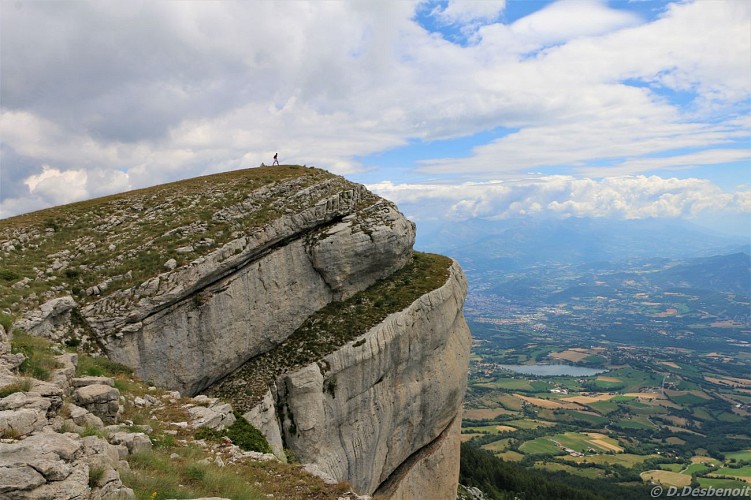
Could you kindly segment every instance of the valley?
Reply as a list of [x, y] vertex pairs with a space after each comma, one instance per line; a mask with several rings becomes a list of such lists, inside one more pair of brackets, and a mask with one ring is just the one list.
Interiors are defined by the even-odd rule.
[[[488, 451], [499, 458], [553, 474], [566, 474], [598, 480], [643, 493], [646, 485], [740, 488], [751, 484], [751, 302], [749, 298], [749, 257], [745, 252], [726, 255], [688, 259], [632, 259], [616, 263], [553, 264], [505, 271], [496, 267], [466, 266], [471, 286], [465, 310], [474, 339], [462, 434], [463, 441]], [[530, 368], [537, 374], [519, 373], [520, 366]], [[588, 372], [571, 372], [571, 367], [593, 369]], [[542, 367], [552, 374], [539, 374]]]

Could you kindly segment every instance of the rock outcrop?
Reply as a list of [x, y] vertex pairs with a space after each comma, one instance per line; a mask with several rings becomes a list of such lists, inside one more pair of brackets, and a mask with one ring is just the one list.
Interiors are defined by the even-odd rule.
[[[298, 337], [302, 324], [330, 303], [359, 299], [361, 291], [399, 275], [413, 259], [415, 228], [391, 202], [377, 197], [363, 187], [317, 169], [289, 168], [233, 173], [228, 184], [212, 185], [210, 178], [194, 180], [183, 189], [179, 182], [166, 188], [165, 202], [149, 192], [113, 200], [114, 213], [102, 216], [90, 233], [82, 232], [47, 256], [47, 263], [35, 269], [36, 276], [21, 276], [11, 292], [21, 319], [16, 323], [31, 333], [104, 353], [111, 359], [131, 367], [143, 381], [195, 396], [240, 368]], [[458, 484], [459, 436], [470, 346], [469, 332], [462, 311], [467, 284], [458, 262], [452, 262], [443, 282], [448, 260], [436, 278], [392, 309], [380, 309], [394, 297], [355, 303], [350, 307], [384, 311], [382, 315], [323, 347], [299, 346], [288, 353], [296, 361], [264, 372], [257, 398], [242, 407], [243, 416], [264, 434], [278, 459], [284, 460], [286, 448], [310, 471], [329, 481], [349, 481], [357, 493], [395, 498], [453, 498]], [[51, 426], [62, 400], [55, 390], [73, 395], [66, 424], [74, 429], [118, 422], [120, 393], [106, 381], [72, 379], [74, 359], [60, 360], [66, 370], [52, 375], [54, 383], [8, 400], [15, 414], [0, 413], [0, 424], [32, 437]], [[54, 219], [51, 227], [0, 232], [0, 252], [11, 255], [55, 241], [58, 224], [72, 229], [97, 218], [79, 211], [75, 220]], [[199, 395], [187, 410], [193, 425], [222, 429], [236, 418], [229, 404]], [[59, 477], [27, 464], [12, 469], [13, 491], [34, 491]], [[113, 434], [109, 445], [133, 452], [146, 442], [127, 433]], [[74, 459], [58, 467], [74, 478], [86, 471]], [[201, 217], [187, 222], [180, 210], [203, 210]], [[167, 215], [182, 220], [180, 227], [165, 227]], [[155, 405], [146, 395], [135, 400], [135, 405]], [[122, 234], [145, 239], [134, 244]], [[234, 194], [226, 187], [250, 187]], [[126, 263], [138, 263], [144, 267], [127, 269]], [[90, 258], [100, 250], [106, 257]]]
[[[0, 387], [12, 376], [16, 377], [19, 390], [0, 399], [0, 436], [13, 438], [0, 441], [0, 497], [10, 499], [118, 499], [134, 498], [133, 491], [122, 484], [118, 470], [127, 470], [128, 464], [121, 460], [121, 451], [118, 446], [96, 436], [83, 436], [70, 432], [63, 432], [65, 427], [72, 429], [88, 426], [98, 429], [104, 428], [103, 421], [80, 406], [70, 405], [66, 408], [67, 420], [61, 414], [62, 398], [71, 386], [69, 363], [76, 364], [76, 355], [65, 354], [58, 357], [61, 367], [56, 370], [55, 383], [19, 378], [13, 374], [15, 366], [0, 358]], [[0, 339], [4, 350], [8, 350], [7, 339]], [[152, 443], [147, 436], [143, 436], [149, 449]], [[108, 385], [99, 385], [116, 391]]]
[[362, 201], [366, 191], [362, 186], [351, 185], [323, 200], [293, 192], [303, 208], [235, 240], [181, 268], [161, 274], [136, 287], [116, 292], [84, 308], [83, 315], [99, 336], [105, 351], [111, 359], [135, 368], [141, 378], [181, 392], [194, 394], [230, 372], [248, 359], [270, 349], [285, 339], [310, 315], [333, 300], [341, 300], [400, 269], [410, 257], [415, 235], [414, 226], [386, 200]]
[[[413, 466], [398, 472], [398, 478], [391, 481], [399, 491], [409, 491], [426, 478], [420, 471], [429, 471], [434, 483], [439, 486], [453, 485], [455, 491], [458, 480], [458, 442], [460, 411], [465, 390], [470, 344], [469, 331], [461, 312], [466, 289], [466, 279], [456, 262], [451, 267], [448, 281], [441, 287], [421, 297], [405, 310], [391, 315], [360, 338], [296, 372], [284, 375], [278, 380], [274, 404], [270, 404], [269, 395], [259, 405], [243, 416], [265, 433], [271, 444], [280, 438], [300, 461], [313, 464], [326, 476], [351, 482], [358, 492], [372, 494], [406, 461], [421, 450], [429, 448]], [[439, 446], [433, 443], [441, 437]], [[444, 483], [434, 481], [439, 476]]]

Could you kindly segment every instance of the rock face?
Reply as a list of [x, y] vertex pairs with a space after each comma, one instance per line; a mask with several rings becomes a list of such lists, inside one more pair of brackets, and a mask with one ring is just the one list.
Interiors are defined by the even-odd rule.
[[[91, 230], [99, 235], [94, 239], [83, 233], [62, 250], [48, 256], [48, 269], [37, 271], [37, 280], [77, 279], [76, 288], [50, 284], [39, 310], [25, 311], [19, 324], [34, 334], [98, 349], [111, 359], [132, 367], [142, 380], [192, 396], [225, 377], [252, 358], [260, 359], [291, 336], [310, 316], [332, 302], [345, 300], [403, 268], [412, 259], [416, 228], [391, 202], [377, 197], [361, 186], [313, 168], [308, 175], [299, 166], [293, 177], [258, 186], [259, 175], [274, 176], [274, 171], [237, 175], [238, 183], [254, 178], [250, 192], [232, 193], [201, 179], [206, 188], [191, 199], [179, 196], [179, 185], [162, 205], [147, 206], [157, 195], [143, 194], [136, 204], [124, 198], [117, 212], [101, 218]], [[265, 434], [276, 456], [284, 461], [286, 447], [310, 470], [329, 481], [349, 481], [358, 493], [393, 498], [455, 498], [459, 469], [459, 436], [471, 341], [462, 310], [467, 284], [460, 266], [454, 261], [444, 284], [439, 277], [430, 283], [432, 290], [346, 344], [334, 344], [264, 379], [260, 394], [272, 385], [259, 404], [242, 415]], [[65, 424], [71, 428], [117, 422], [120, 393], [105, 380], [71, 378], [75, 359], [61, 360], [66, 367], [53, 375], [53, 388], [37, 384], [22, 396], [9, 397], [0, 407], [0, 428], [29, 439], [44, 431], [61, 405], [60, 393], [73, 392]], [[54, 468], [21, 462], [5, 465], [7, 482], [0, 492], [42, 492], [52, 484], [70, 483], [73, 497], [89, 469], [81, 451], [87, 444], [76, 441], [75, 457], [56, 459]], [[236, 418], [228, 404], [203, 397], [187, 408], [193, 425], [222, 429]], [[233, 201], [177, 228], [158, 218], [163, 206], [175, 218], [183, 207], [198, 210], [217, 199]], [[48, 233], [25, 231], [0, 244], [0, 251], [9, 256], [28, 241], [41, 245], [49, 237]], [[131, 452], [151, 442], [129, 435], [114, 435], [110, 444]], [[109, 252], [106, 263], [117, 270], [102, 276], [91, 276], [107, 267], [92, 268], [86, 252]], [[136, 245], [122, 236], [123, 228], [146, 239]], [[137, 263], [146, 254], [144, 269], [130, 269], [122, 263]], [[0, 356], [11, 365], [20, 361], [1, 349]], [[156, 404], [146, 396], [135, 401], [136, 406]], [[0, 379], [11, 383], [11, 372], [0, 372]], [[21, 279], [17, 295], [30, 285]]]
[[[372, 196], [362, 186], [351, 184], [346, 189], [322, 200], [310, 199], [311, 204], [294, 213], [284, 215], [249, 235], [236, 239], [185, 267], [161, 274], [137, 287], [117, 292], [84, 308], [82, 315], [99, 335], [109, 358], [135, 368], [141, 378], [181, 392], [194, 394], [241, 365], [244, 361], [273, 347], [285, 339], [311, 314], [332, 301], [348, 297], [402, 267], [410, 257], [415, 235], [414, 226], [387, 200], [371, 201]], [[368, 203], [361, 201], [367, 195]]]
[[[465, 390], [471, 339], [462, 311], [467, 282], [457, 263], [453, 263], [448, 280], [443, 286], [423, 296], [402, 312], [393, 314], [362, 337], [312, 364], [277, 380], [276, 405], [264, 402], [244, 416], [271, 437], [280, 433], [286, 445], [302, 463], [314, 464], [325, 476], [350, 481], [357, 492], [372, 494], [410, 457], [424, 449], [420, 460], [398, 472], [389, 489], [409, 499], [409, 492], [428, 483], [443, 490], [441, 494], [430, 498], [450, 497], [458, 482], [458, 443], [460, 411]], [[278, 429], [273, 429], [273, 422], [281, 423]], [[281, 407], [281, 415], [271, 414]]]

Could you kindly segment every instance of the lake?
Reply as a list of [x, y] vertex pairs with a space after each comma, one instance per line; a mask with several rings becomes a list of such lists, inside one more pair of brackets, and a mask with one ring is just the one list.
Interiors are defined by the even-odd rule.
[[598, 369], [583, 367], [561, 364], [532, 364], [530, 365], [498, 365], [503, 369], [527, 375], [543, 376], [590, 376], [605, 372], [605, 369]]

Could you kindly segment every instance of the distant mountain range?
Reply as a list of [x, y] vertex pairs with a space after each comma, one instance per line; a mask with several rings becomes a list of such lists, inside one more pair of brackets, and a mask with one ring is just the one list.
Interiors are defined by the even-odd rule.
[[460, 222], [418, 222], [417, 249], [443, 253], [454, 257], [468, 270], [481, 271], [485, 269], [512, 271], [536, 266], [553, 264], [574, 265], [624, 261], [630, 259], [645, 259], [656, 258], [679, 259], [738, 253], [751, 253], [750, 239], [722, 235], [684, 221], [659, 219], [624, 220], [581, 218], [558, 220], [530, 218], [498, 221], [476, 219]]

